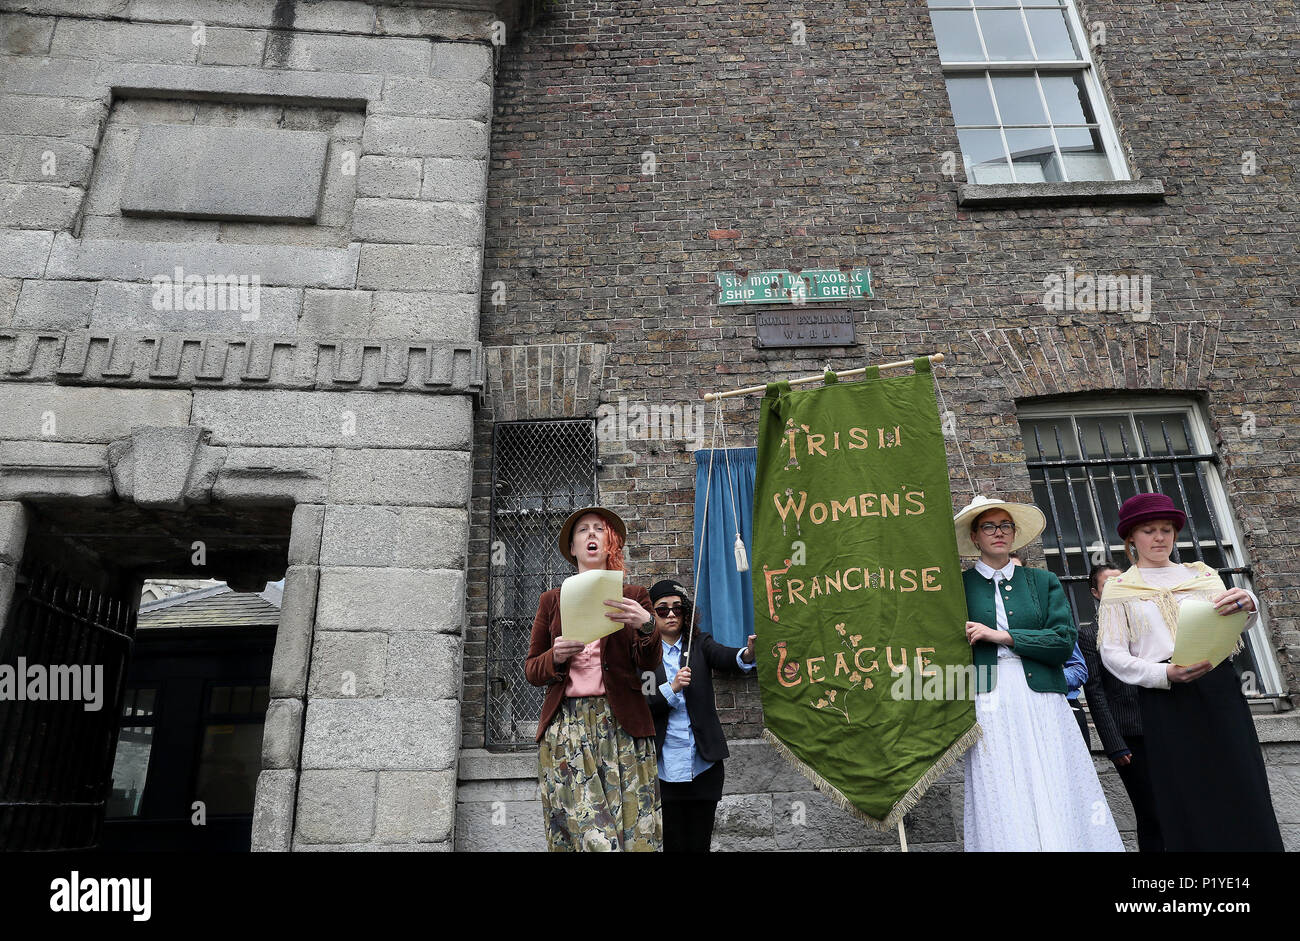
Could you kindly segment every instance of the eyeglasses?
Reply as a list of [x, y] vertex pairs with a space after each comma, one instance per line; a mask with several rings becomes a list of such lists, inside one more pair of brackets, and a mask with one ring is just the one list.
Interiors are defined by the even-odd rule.
[[1006, 520], [999, 523], [987, 522], [980, 524], [979, 529], [984, 535], [992, 535], [995, 533], [1000, 533], [1006, 535], [1014, 534], [1016, 530], [1016, 524], [1010, 520]]
[[681, 603], [669, 606], [665, 604], [654, 608], [655, 613], [661, 617], [666, 618], [673, 615], [681, 616], [683, 609]]

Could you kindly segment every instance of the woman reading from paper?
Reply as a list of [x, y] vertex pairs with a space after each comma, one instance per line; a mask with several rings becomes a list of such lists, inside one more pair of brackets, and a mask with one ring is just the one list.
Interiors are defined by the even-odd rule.
[[[539, 747], [539, 780], [548, 848], [552, 851], [659, 851], [662, 841], [662, 821], [657, 781], [655, 728], [643, 689], [663, 656], [646, 588], [625, 584], [621, 601], [607, 601], [607, 616], [622, 627], [589, 643], [563, 637], [560, 588], [541, 594], [524, 671], [530, 684], [547, 688], [537, 732]], [[602, 507], [584, 507], [565, 520], [557, 539], [561, 551], [577, 568], [579, 574], [601, 570], [623, 570], [626, 527], [618, 515]]]
[[1033, 541], [1045, 528], [1045, 517], [1035, 506], [977, 497], [955, 517], [959, 553], [980, 558], [963, 576], [969, 621], [965, 624], [977, 675], [976, 715], [983, 735], [966, 756], [964, 831], [966, 851], [1124, 851], [1092, 762], [1066, 699], [1067, 685], [1063, 667], [1073, 652], [1077, 632], [1058, 576], [1045, 570], [1014, 565], [1009, 553]]
[[1121, 505], [1117, 530], [1133, 566], [1105, 583], [1098, 611], [1098, 640], [1103, 666], [1122, 681], [1137, 686], [1155, 809], [1166, 851], [1283, 851], [1283, 845], [1271, 801], [1266, 772], [1250, 711], [1228, 658], [1213, 666], [1209, 660], [1179, 665], [1171, 662], [1180, 620], [1190, 602], [1209, 602], [1218, 617], [1238, 617], [1244, 631], [1258, 615], [1256, 596], [1240, 588], [1227, 589], [1218, 573], [1200, 561], [1177, 565], [1169, 559], [1187, 516], [1164, 494], [1142, 492]]

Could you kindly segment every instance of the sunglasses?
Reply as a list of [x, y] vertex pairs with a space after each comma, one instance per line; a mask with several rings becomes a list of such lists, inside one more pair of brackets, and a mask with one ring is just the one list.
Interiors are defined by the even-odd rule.
[[665, 619], [671, 615], [681, 616], [683, 609], [681, 603], [670, 605], [661, 605], [654, 608], [655, 613]]

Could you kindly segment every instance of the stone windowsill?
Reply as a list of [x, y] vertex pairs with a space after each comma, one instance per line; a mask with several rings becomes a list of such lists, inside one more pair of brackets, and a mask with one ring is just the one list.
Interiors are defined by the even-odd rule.
[[964, 208], [984, 208], [1061, 205], [1143, 201], [1163, 202], [1165, 191], [1163, 181], [1159, 179], [1139, 179], [1123, 181], [1097, 181], [1070, 183], [1006, 184], [961, 184], [958, 189], [958, 205]]

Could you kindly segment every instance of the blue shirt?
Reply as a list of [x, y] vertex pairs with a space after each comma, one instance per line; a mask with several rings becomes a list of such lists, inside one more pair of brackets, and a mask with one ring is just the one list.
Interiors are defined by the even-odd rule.
[[1089, 677], [1089, 672], [1077, 642], [1069, 659], [1064, 666], [1064, 671], [1067, 684], [1067, 698], [1072, 701], [1077, 700], [1080, 693], [1080, 689]]
[[[698, 755], [686, 705], [685, 690], [674, 692], [671, 685], [680, 668], [682, 638], [679, 634], [678, 642], [671, 644], [661, 639], [666, 682], [658, 688], [670, 708], [665, 738], [661, 754], [658, 759], [658, 775], [661, 780], [672, 782], [688, 782], [713, 766], [714, 762], [704, 760]], [[755, 664], [745, 663], [742, 658], [744, 647], [735, 655], [738, 666], [747, 672], [755, 669]]]

